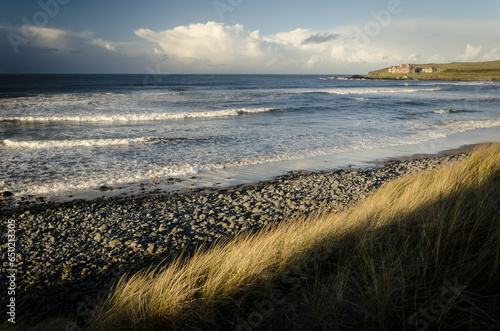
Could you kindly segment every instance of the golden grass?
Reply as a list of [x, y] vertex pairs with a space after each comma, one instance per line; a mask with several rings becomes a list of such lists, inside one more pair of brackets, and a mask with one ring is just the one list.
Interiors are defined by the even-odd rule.
[[410, 330], [432, 328], [465, 328], [488, 329], [500, 324], [500, 211], [500, 144], [480, 148], [462, 162], [404, 177], [387, 184], [368, 198], [340, 213], [318, 215], [305, 220], [288, 221], [253, 234], [241, 235], [235, 239], [207, 250], [201, 251], [186, 259], [181, 258], [166, 267], [149, 270], [121, 279], [106, 302], [97, 313], [89, 328], [95, 330], [216, 329], [285, 329], [292, 325], [296, 329], [391, 329]]

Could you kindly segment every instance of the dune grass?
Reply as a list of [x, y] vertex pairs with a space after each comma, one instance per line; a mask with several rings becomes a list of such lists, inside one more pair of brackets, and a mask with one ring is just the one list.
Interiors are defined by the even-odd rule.
[[115, 286], [109, 297], [96, 314], [89, 329], [98, 330], [140, 330], [185, 329], [242, 330], [291, 329], [295, 330], [330, 329], [423, 330], [428, 329], [490, 329], [500, 325], [500, 143], [478, 149], [463, 161], [431, 171], [421, 172], [392, 181], [364, 200], [340, 213], [317, 215], [305, 220], [291, 220], [252, 234], [241, 235], [234, 239], [162, 267], [123, 277]]
[[422, 329], [426, 327], [489, 328], [499, 324], [500, 256], [500, 146], [494, 146], [476, 151], [464, 161], [432, 172], [424, 172], [393, 181], [357, 205], [341, 213], [316, 216], [310, 219], [285, 222], [252, 235], [245, 235], [184, 260], [180, 259], [163, 269], [151, 269], [121, 280], [106, 303], [95, 317], [91, 329], [188, 329], [197, 327], [203, 329], [249, 329], [284, 328], [288, 325], [305, 329], [324, 328]]

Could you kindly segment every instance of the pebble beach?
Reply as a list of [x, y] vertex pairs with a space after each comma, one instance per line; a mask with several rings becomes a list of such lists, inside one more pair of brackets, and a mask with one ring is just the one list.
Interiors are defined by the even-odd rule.
[[[239, 233], [251, 231], [283, 221], [291, 221], [295, 218], [328, 211], [337, 211], [369, 194], [390, 180], [417, 171], [436, 168], [443, 164], [461, 160], [466, 154], [462, 152], [423, 158], [385, 161], [378, 167], [366, 169], [352, 169], [325, 171], [308, 173], [292, 172], [268, 181], [223, 188], [204, 188], [138, 197], [120, 197], [62, 202], [48, 202], [35, 205], [0, 210], [3, 225], [8, 220], [15, 220], [17, 265], [17, 276], [16, 285], [19, 320], [27, 320], [38, 315], [42, 318], [60, 316], [84, 325], [101, 299], [105, 297], [111, 287], [123, 274], [138, 271], [150, 266], [168, 262], [182, 254], [188, 255], [195, 250], [232, 237]], [[8, 298], [5, 291], [0, 299], [2, 305], [7, 303]], [[7, 275], [8, 263], [3, 263], [1, 273]], [[2, 242], [7, 243], [7, 231], [2, 232]], [[2, 255], [6, 255], [7, 249], [2, 249]]]

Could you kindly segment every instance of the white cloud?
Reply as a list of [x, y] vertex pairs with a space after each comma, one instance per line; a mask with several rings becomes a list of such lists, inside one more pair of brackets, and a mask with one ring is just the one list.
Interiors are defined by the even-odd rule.
[[420, 55], [415, 54], [411, 53], [413, 54], [408, 55], [407, 60], [407, 62], [414, 63], [416, 63], [420, 61]]
[[340, 33], [333, 31], [324, 31], [320, 32], [307, 29], [297, 29], [272, 35], [262, 35], [258, 30], [250, 31], [238, 24], [232, 26], [214, 22], [209, 22], [205, 24], [198, 23], [162, 31], [153, 31], [149, 29], [140, 29], [135, 31], [136, 35], [156, 44], [153, 52], [167, 56], [172, 67], [183, 67], [202, 71], [206, 70], [210, 71], [216, 68], [244, 72], [262, 72], [268, 70], [275, 72], [295, 72], [333, 70], [334, 66], [340, 62], [353, 63], [371, 63], [379, 61], [384, 55], [367, 49], [359, 50], [350, 50], [344, 45], [345, 41]]
[[493, 49], [487, 53], [483, 55], [481, 59], [484, 61], [489, 61], [500, 60], [500, 53], [498, 49], [499, 48], [495, 48]]
[[430, 63], [440, 63], [445, 62], [444, 59], [444, 57], [438, 54], [436, 54], [428, 58], [427, 59], [425, 62]]
[[223, 66], [239, 64], [247, 60], [258, 59], [273, 53], [273, 47], [260, 36], [259, 31], [250, 32], [245, 30], [242, 25], [227, 26], [221, 23], [209, 22], [206, 24], [192, 24], [188, 26], [180, 26], [170, 30], [155, 32], [149, 29], [140, 29], [135, 31], [135, 34], [156, 44], [155, 53], [164, 54], [178, 62], [190, 65], [200, 61], [205, 64], [209, 64], [217, 66]]
[[367, 27], [373, 27], [375, 20], [321, 31], [301, 28], [268, 35], [258, 30], [249, 30], [240, 24], [230, 25], [214, 22], [192, 24], [159, 31], [143, 28], [136, 30], [135, 34], [142, 39], [137, 42], [115, 42], [98, 38], [89, 32], [75, 32], [62, 29], [30, 26], [12, 27], [0, 26], [0, 34], [9, 37], [0, 39], [0, 48], [6, 52], [0, 53], [0, 71], [18, 70], [53, 71], [64, 65], [63, 71], [94, 72], [147, 72], [146, 68], [160, 67], [162, 72], [177, 73], [297, 73], [362, 74], [372, 70], [404, 62], [424, 63], [428, 62], [475, 61], [500, 59], [500, 53], [497, 40], [500, 29], [500, 21], [424, 21], [416, 19], [403, 21], [392, 19], [387, 25], [367, 31]]
[[[450, 62], [455, 60], [469, 61], [493, 58], [499, 53], [492, 48], [496, 31], [500, 30], [500, 21], [473, 22], [410, 21], [392, 20], [388, 25], [380, 28], [378, 33], [364, 33], [365, 25], [346, 26], [326, 31], [318, 31], [300, 28], [265, 36], [258, 30], [247, 30], [242, 24], [230, 25], [216, 22], [198, 23], [161, 31], [153, 31], [149, 29], [137, 29], [135, 34], [155, 44], [154, 53], [165, 56], [168, 60], [164, 63], [177, 72], [255, 72], [259, 73], [268, 72], [284, 73], [289, 72], [317, 72], [360, 73], [401, 62]], [[475, 39], [483, 45], [476, 47], [463, 42], [468, 39]], [[464, 53], [463, 44], [468, 44]]]
[[479, 59], [479, 55], [482, 49], [482, 46], [475, 47], [470, 44], [466, 44], [466, 48], [464, 53], [457, 56], [456, 59], [458, 61], [464, 61], [462, 62], [471, 61], [475, 61]]
[[94, 39], [89, 43], [92, 45], [96, 45], [104, 48], [110, 51], [116, 51], [116, 49], [111, 42], [106, 41], [102, 39], [96, 38], [98, 39]]

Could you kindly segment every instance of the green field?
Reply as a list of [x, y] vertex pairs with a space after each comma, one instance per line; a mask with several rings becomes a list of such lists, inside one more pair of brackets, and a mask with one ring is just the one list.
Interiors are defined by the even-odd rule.
[[435, 73], [413, 73], [409, 74], [395, 73], [389, 73], [387, 68], [367, 73], [369, 78], [388, 79], [409, 79], [432, 80], [459, 80], [468, 81], [472, 80], [487, 81], [500, 81], [500, 60], [495, 61], [481, 62], [456, 62], [445, 64], [438, 64], [434, 63], [424, 64], [416, 64], [417, 67], [427, 68], [428, 67], [434, 67], [439, 71]]

